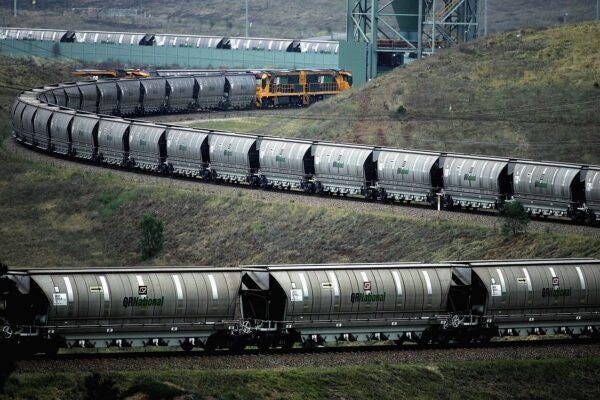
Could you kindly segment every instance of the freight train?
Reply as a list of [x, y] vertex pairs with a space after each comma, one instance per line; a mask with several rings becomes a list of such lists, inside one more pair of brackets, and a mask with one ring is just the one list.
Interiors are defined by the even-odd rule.
[[557, 259], [552, 260], [510, 260], [427, 263], [332, 264], [318, 265], [255, 265], [236, 268], [186, 267], [45, 268], [0, 270], [0, 345], [15, 352], [54, 353], [61, 347], [82, 348], [161, 346], [179, 346], [188, 351], [196, 347], [211, 351], [223, 348], [238, 352], [248, 345], [263, 349], [319, 346], [329, 342], [375, 341], [416, 342], [420, 344], [483, 343], [500, 336], [559, 334], [598, 337], [600, 333], [600, 259]]
[[11, 40], [25, 40], [46, 41], [58, 43], [111, 44], [130, 46], [181, 48], [198, 48], [220, 50], [229, 50], [266, 51], [295, 53], [337, 54], [339, 50], [339, 42], [307, 39], [288, 39], [245, 37], [236, 37], [201, 35], [173, 34], [165, 34], [126, 32], [92, 31], [43, 29], [8, 27], [0, 27], [0, 40], [6, 39]]
[[21, 143], [55, 154], [125, 167], [211, 180], [251, 184], [265, 189], [274, 187], [316, 194], [350, 195], [381, 201], [438, 203], [449, 209], [502, 209], [507, 202], [519, 201], [531, 216], [554, 216], [570, 218], [579, 223], [595, 223], [600, 215], [600, 166], [572, 164], [488, 156], [436, 152], [287, 138], [182, 127], [121, 118], [123, 116], [162, 112], [166, 109], [184, 111], [194, 108], [217, 107], [225, 102], [230, 107], [239, 108], [250, 107], [255, 100], [255, 78], [253, 74], [233, 72], [229, 75], [201, 75], [70, 83], [42, 87], [20, 94], [12, 108], [13, 136]]
[[[226, 74], [239, 73], [254, 73], [256, 80], [256, 108], [263, 108], [295, 106], [308, 106], [315, 102], [340, 93], [351, 88], [353, 82], [351, 73], [345, 70], [323, 69], [299, 69], [287, 70], [283, 69], [263, 70], [239, 70], [229, 69], [222, 72]], [[215, 70], [189, 69], [174, 69], [166, 70], [155, 70], [156, 75], [162, 77], [169, 77], [186, 76], [215, 73]]]

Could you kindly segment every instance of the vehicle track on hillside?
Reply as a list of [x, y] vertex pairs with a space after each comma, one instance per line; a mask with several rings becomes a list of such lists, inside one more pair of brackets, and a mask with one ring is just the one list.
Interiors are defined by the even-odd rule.
[[[111, 173], [121, 176], [132, 183], [151, 186], [161, 185], [165, 187], [186, 190], [192, 190], [209, 194], [234, 195], [243, 194], [255, 200], [266, 202], [275, 201], [298, 203], [309, 206], [317, 206], [330, 208], [336, 210], [342, 209], [359, 212], [388, 214], [393, 213], [399, 216], [433, 223], [436, 219], [436, 210], [420, 205], [408, 205], [386, 204], [355, 198], [347, 198], [309, 195], [299, 192], [295, 192], [275, 190], [262, 190], [244, 185], [224, 184], [202, 181], [198, 179], [172, 177], [139, 171], [133, 171], [85, 162], [71, 160], [21, 146], [11, 137], [6, 140], [4, 144], [6, 149], [21, 158], [31, 161], [43, 162], [58, 167], [67, 167], [77, 168], [87, 173]], [[530, 232], [574, 234], [596, 237], [600, 237], [600, 228], [573, 224], [567, 221], [553, 220], [532, 220], [527, 227]], [[471, 212], [441, 211], [441, 221], [465, 222], [491, 228], [497, 228], [500, 222], [499, 218], [492, 212]]]
[[600, 354], [600, 343], [590, 340], [553, 339], [511, 342], [493, 342], [487, 345], [478, 345], [439, 347], [419, 347], [415, 345], [406, 345], [399, 347], [391, 345], [328, 347], [309, 350], [298, 348], [286, 351], [274, 350], [263, 352], [251, 349], [241, 354], [231, 354], [225, 351], [209, 354], [199, 351], [188, 353], [181, 351], [158, 351], [127, 353], [112, 353], [108, 352], [94, 353], [60, 354], [54, 357], [36, 356], [16, 362], [16, 372], [36, 371], [41, 373], [102, 371], [111, 372], [118, 371], [171, 369], [200, 370], [321, 367], [337, 367], [351, 365], [368, 365], [410, 363], [428, 363], [483, 360], [519, 360], [565, 358], [583, 358], [595, 354]]

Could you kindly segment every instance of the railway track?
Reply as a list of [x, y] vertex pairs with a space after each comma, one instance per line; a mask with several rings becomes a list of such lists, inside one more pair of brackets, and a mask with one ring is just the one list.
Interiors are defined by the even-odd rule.
[[[291, 191], [271, 189], [267, 190], [261, 190], [242, 184], [227, 184], [204, 181], [198, 179], [163, 175], [142, 171], [134, 171], [123, 168], [71, 159], [47, 153], [20, 145], [11, 138], [6, 140], [5, 147], [14, 154], [28, 160], [48, 163], [60, 167], [68, 166], [81, 169], [86, 172], [97, 173], [108, 171], [115, 173], [136, 184], [146, 184], [154, 186], [158, 184], [181, 189], [197, 189], [201, 187], [204, 192], [217, 194], [232, 195], [241, 192], [256, 200], [263, 201], [296, 201], [303, 204], [313, 206], [323, 206], [334, 209], [346, 209], [361, 212], [376, 212], [387, 213], [394, 212], [409, 218], [431, 221], [436, 221], [436, 211], [427, 205], [417, 204], [394, 204], [375, 202], [355, 197], [315, 196], [298, 191]], [[573, 224], [569, 219], [537, 219], [530, 222], [528, 229], [533, 232], [550, 233], [564, 233], [600, 237], [600, 231], [597, 227]], [[465, 212], [444, 210], [441, 215], [441, 219], [445, 221], [466, 222], [488, 227], [494, 227], [499, 221], [494, 211], [473, 211]]]
[[219, 369], [286, 368], [309, 367], [332, 367], [348, 365], [367, 365], [401, 363], [423, 363], [486, 360], [506, 360], [560, 358], [581, 358], [600, 353], [600, 344], [597, 340], [549, 339], [541, 340], [499, 341], [483, 345], [460, 345], [421, 347], [414, 345], [375, 345], [327, 347], [314, 349], [303, 349], [260, 351], [256, 349], [248, 349], [242, 354], [232, 354], [225, 351], [218, 351], [212, 354], [205, 353], [201, 350], [188, 353], [181, 351], [110, 352], [64, 353], [51, 358], [44, 356], [35, 356], [17, 361], [15, 366], [17, 372], [34, 371], [42, 372], [121, 371], [147, 369], [194, 369], [198, 370]]

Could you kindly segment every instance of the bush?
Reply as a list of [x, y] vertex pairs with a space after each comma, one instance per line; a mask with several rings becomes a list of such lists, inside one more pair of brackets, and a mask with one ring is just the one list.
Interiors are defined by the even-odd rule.
[[93, 400], [97, 399], [110, 400], [117, 400], [120, 396], [120, 391], [118, 387], [116, 387], [117, 381], [116, 377], [111, 375], [94, 372], [84, 378], [84, 380], [80, 383], [76, 389], [76, 391], [80, 399], [85, 400]]
[[13, 358], [10, 354], [10, 349], [6, 348], [4, 346], [0, 346], [0, 350], [4, 356], [0, 360], [0, 393], [4, 393], [5, 384], [11, 374], [15, 368], [15, 364]]
[[527, 225], [529, 222], [529, 215], [521, 203], [517, 201], [512, 201], [506, 203], [500, 214], [500, 216], [503, 220], [501, 228], [503, 234], [508, 235], [512, 233], [515, 236], [526, 232]]
[[162, 221], [153, 214], [149, 213], [145, 213], [140, 225], [141, 231], [141, 242], [140, 247], [142, 260], [145, 260], [158, 254], [163, 248], [164, 239], [163, 230], [164, 226]]

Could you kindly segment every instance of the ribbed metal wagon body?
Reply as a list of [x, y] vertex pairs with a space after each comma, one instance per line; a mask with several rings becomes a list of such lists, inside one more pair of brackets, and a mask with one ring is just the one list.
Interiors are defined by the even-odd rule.
[[249, 182], [254, 173], [258, 172], [259, 164], [259, 158], [258, 145], [259, 137], [254, 135], [239, 134], [219, 131], [211, 131], [209, 135], [210, 163], [210, 168], [214, 177], [220, 179], [237, 182]]
[[497, 158], [486, 156], [478, 156], [449, 154], [443, 156], [443, 179], [444, 193], [452, 204], [464, 207], [481, 208], [498, 208], [510, 193], [509, 164], [510, 160], [506, 158]]
[[102, 347], [120, 344], [135, 346], [162, 344], [179, 345], [183, 340], [196, 339], [202, 341], [220, 329], [227, 329], [227, 324], [238, 318], [240, 313], [238, 297], [242, 272], [238, 269], [223, 269], [207, 267], [137, 267], [133, 268], [41, 269], [28, 271], [30, 291], [39, 290], [41, 300], [47, 307], [46, 328], [65, 339], [70, 346], [86, 346]]
[[209, 131], [176, 127], [170, 127], [167, 132], [167, 158], [165, 162], [172, 168], [173, 172], [184, 175], [193, 176], [200, 176], [207, 170], [209, 163], [209, 150], [208, 141]]
[[[588, 326], [597, 325], [600, 321], [600, 260], [574, 259], [572, 260], [518, 260], [469, 262], [480, 288], [473, 290], [485, 293], [485, 317], [498, 328], [501, 334], [510, 335], [533, 333], [560, 333], [559, 329], [565, 329], [565, 333], [581, 334]], [[550, 330], [550, 332], [535, 332], [534, 329]]]
[[262, 137], [260, 143], [260, 147], [259, 151], [260, 157], [260, 175], [266, 185], [290, 188], [300, 188], [302, 184], [311, 179], [314, 172], [314, 160], [311, 151], [314, 142], [305, 140], [277, 138], [273, 137]]
[[520, 202], [528, 212], [534, 215], [548, 215], [571, 216], [578, 204], [584, 200], [585, 194], [584, 184], [580, 175], [582, 167], [578, 165], [548, 162], [538, 162], [526, 160], [517, 160], [514, 166], [513, 179], [514, 199]]
[[356, 145], [346, 145], [331, 143], [323, 143], [319, 142], [313, 146], [313, 150], [315, 170], [315, 178], [319, 187], [317, 191], [345, 194], [365, 194], [368, 189], [375, 184], [377, 177], [375, 147]]
[[132, 122], [119, 118], [112, 118], [104, 117], [100, 119], [98, 130], [98, 154], [100, 159], [104, 162], [115, 165], [128, 165], [129, 155], [129, 128]]
[[129, 158], [133, 165], [139, 168], [143, 169], [156, 171], [160, 170], [164, 163], [166, 156], [166, 136], [165, 134], [167, 127], [163, 125], [134, 121], [129, 128]]
[[404, 150], [389, 148], [383, 148], [378, 150], [377, 165], [377, 185], [386, 198], [398, 201], [432, 201], [436, 189], [441, 187], [440, 153], [421, 151]]

